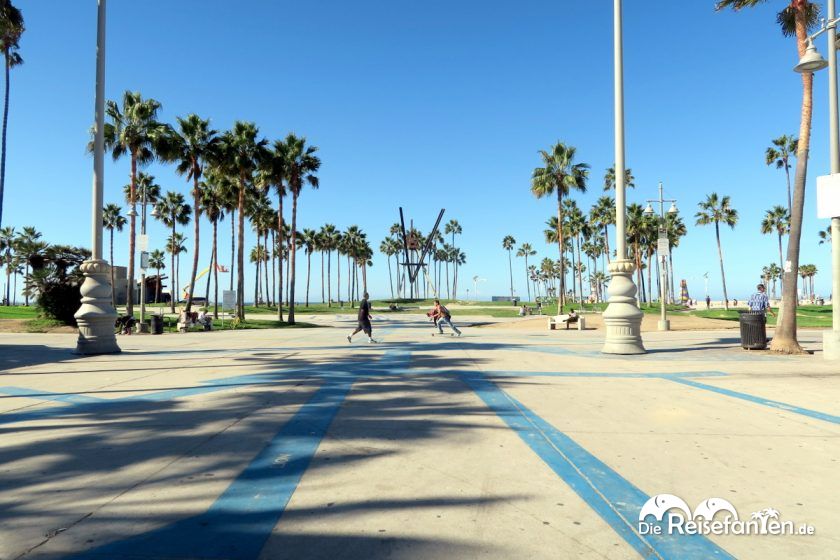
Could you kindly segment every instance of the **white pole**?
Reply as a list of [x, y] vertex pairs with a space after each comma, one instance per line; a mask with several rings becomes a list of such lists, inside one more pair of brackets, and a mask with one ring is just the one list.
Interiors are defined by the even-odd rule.
[[[840, 217], [834, 217], [831, 221], [832, 263], [832, 291], [831, 295], [832, 311], [832, 331], [824, 333], [824, 358], [829, 359], [840, 359]], [[838, 81], [837, 53], [835, 45], [836, 37], [836, 28], [832, 25], [828, 30], [829, 109], [830, 127], [830, 170], [832, 174], [840, 173], [840, 134], [838, 130]], [[828, 0], [827, 5], [829, 21], [836, 17], [836, 0]]]

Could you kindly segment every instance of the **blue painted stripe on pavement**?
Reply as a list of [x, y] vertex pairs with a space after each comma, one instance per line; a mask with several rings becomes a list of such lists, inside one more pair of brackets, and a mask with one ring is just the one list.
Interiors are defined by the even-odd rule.
[[464, 375], [464, 380], [489, 407], [511, 428], [516, 431], [522, 440], [632, 547], [645, 558], [655, 557], [665, 560], [676, 559], [685, 560], [734, 557], [704, 537], [696, 535], [640, 535], [637, 530], [639, 510], [649, 497], [566, 435], [546, 422], [489, 380], [478, 374]]
[[547, 371], [520, 371], [498, 370], [493, 371], [481, 370], [484, 375], [492, 377], [528, 377], [532, 376], [537, 377], [602, 378], [650, 379], [654, 379], [676, 377], [717, 377], [729, 375], [723, 372], [717, 371], [684, 372], [672, 373], [632, 373], [610, 372], [569, 372]]
[[25, 397], [38, 400], [79, 404], [104, 401], [103, 399], [80, 394], [58, 393], [21, 387], [6, 386], [0, 388], [0, 393], [11, 396], [20, 397]]
[[792, 405], [778, 401], [728, 389], [690, 380], [683, 378], [666, 376], [665, 378], [675, 382], [697, 388], [714, 392], [731, 397], [740, 399], [770, 407], [806, 416], [812, 418], [829, 422], [836, 424], [840, 424], [840, 416], [825, 413]]
[[75, 560], [145, 555], [172, 558], [221, 558], [235, 560], [250, 560], [256, 558], [284, 511], [328, 428], [352, 387], [355, 375], [330, 377], [285, 425], [219, 497], [205, 513], [178, 521], [161, 529], [105, 545], [71, 557]]

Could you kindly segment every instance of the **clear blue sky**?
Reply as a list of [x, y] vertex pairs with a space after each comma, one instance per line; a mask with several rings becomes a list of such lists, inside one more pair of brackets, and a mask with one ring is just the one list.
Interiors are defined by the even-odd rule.
[[[321, 148], [321, 189], [302, 194], [299, 227], [360, 225], [377, 250], [401, 204], [421, 229], [428, 230], [441, 206], [464, 227], [460, 244], [469, 258], [462, 277], [484, 276], [481, 296], [508, 293], [507, 258], [500, 241], [507, 234], [532, 243], [542, 256], [557, 257], [556, 248], [543, 243], [544, 221], [556, 211], [554, 200], [536, 200], [529, 192], [530, 173], [539, 162], [537, 151], [560, 139], [577, 147], [580, 160], [593, 166], [589, 193], [575, 196], [585, 209], [602, 193], [603, 171], [613, 163], [612, 1], [501, 3], [497, 1], [358, 2], [178, 1], [150, 0], [142, 3], [111, 1], [108, 16], [107, 96], [115, 100], [126, 88], [161, 101], [164, 121], [193, 111], [224, 130], [236, 119], [253, 120], [271, 140], [293, 130]], [[709, 271], [712, 297], [722, 296], [713, 228], [693, 226], [697, 202], [712, 190], [730, 195], [741, 216], [737, 228], [722, 232], [730, 297], [746, 298], [764, 265], [777, 261], [776, 239], [758, 232], [763, 211], [786, 200], [784, 173], [764, 166], [764, 151], [773, 137], [798, 133], [801, 81], [791, 70], [796, 61], [795, 44], [782, 36], [774, 19], [782, 0], [739, 13], [713, 11], [713, 0], [625, 2], [626, 155], [638, 183], [630, 202], [655, 197], [657, 181], [664, 181], [667, 196], [677, 199], [690, 232], [675, 253], [676, 276], [688, 279], [692, 297], [703, 297], [702, 273]], [[26, 64], [13, 70], [4, 225], [35, 225], [48, 241], [88, 245], [92, 160], [84, 151], [93, 114], [96, 3], [18, 0], [28, 26], [20, 48]], [[815, 218], [815, 177], [828, 172], [827, 73], [815, 79], [814, 122], [801, 261], [818, 265], [817, 292], [828, 295], [830, 284], [830, 249], [817, 245], [817, 231], [829, 223]], [[107, 160], [105, 202], [122, 202], [121, 187], [128, 182], [129, 162]], [[154, 164], [148, 168], [165, 190], [189, 191], [171, 167]], [[373, 296], [387, 295], [387, 267], [378, 253], [368, 279]], [[127, 231], [117, 235], [116, 262], [127, 262]], [[151, 247], [163, 247], [166, 231], [157, 223], [150, 226]], [[515, 262], [516, 292], [525, 293], [523, 262]], [[206, 226], [201, 261], [209, 256], [209, 230]], [[182, 285], [187, 283], [189, 256], [182, 257]], [[249, 267], [246, 287], [254, 284]]]

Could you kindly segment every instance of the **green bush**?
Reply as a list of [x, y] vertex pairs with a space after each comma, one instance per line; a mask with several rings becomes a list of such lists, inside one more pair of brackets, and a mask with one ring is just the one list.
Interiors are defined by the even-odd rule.
[[39, 291], [37, 302], [38, 307], [46, 318], [53, 319], [67, 325], [76, 326], [76, 322], [74, 315], [80, 306], [81, 295], [79, 285], [69, 282], [50, 282], [43, 285]]

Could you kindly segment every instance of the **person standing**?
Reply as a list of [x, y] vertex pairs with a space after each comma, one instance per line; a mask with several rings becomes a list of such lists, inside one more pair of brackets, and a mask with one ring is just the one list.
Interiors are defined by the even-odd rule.
[[707, 311], [710, 308], [711, 300], [710, 296], [708, 294], [705, 299], [706, 307]]
[[763, 284], [757, 284], [757, 292], [750, 297], [748, 301], [748, 306], [751, 312], [760, 312], [763, 316], [768, 312], [775, 317], [775, 314], [770, 306], [769, 299], [765, 292], [767, 291]]
[[368, 336], [368, 342], [373, 343], [377, 342], [372, 337], [372, 332], [369, 297], [368, 293], [364, 292], [362, 301], [360, 303], [358, 315], [358, 326], [351, 334], [346, 337], [350, 344], [354, 335], [362, 331]]
[[439, 299], [434, 300], [435, 305], [433, 312], [433, 316], [437, 321], [437, 326], [441, 335], [443, 334], [443, 324], [445, 323], [452, 329], [455, 336], [461, 336], [461, 331], [451, 322], [451, 315], [447, 308], [440, 303]]

